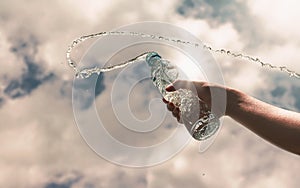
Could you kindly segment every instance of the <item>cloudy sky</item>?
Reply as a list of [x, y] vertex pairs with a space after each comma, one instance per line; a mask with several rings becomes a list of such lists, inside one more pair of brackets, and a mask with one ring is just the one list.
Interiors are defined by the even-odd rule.
[[[62, 188], [127, 187], [148, 188], [164, 187], [168, 188], [183, 187], [299, 187], [300, 167], [299, 157], [278, 148], [263, 140], [228, 117], [224, 118], [223, 126], [213, 145], [204, 153], [198, 153], [199, 144], [193, 141], [189, 142], [184, 149], [162, 164], [145, 168], [130, 168], [114, 164], [98, 156], [86, 143], [79, 133], [74, 117], [72, 106], [72, 91], [74, 72], [65, 64], [65, 52], [70, 42], [75, 38], [84, 34], [113, 30], [124, 25], [145, 21], [160, 21], [174, 24], [189, 31], [202, 41], [217, 48], [223, 48], [259, 57], [264, 61], [280, 66], [285, 65], [300, 73], [299, 63], [300, 57], [300, 3], [295, 0], [222, 0], [175, 0], [169, 1], [111, 0], [89, 1], [80, 0], [74, 1], [27, 1], [5, 0], [0, 2], [0, 116], [1, 120], [0, 127], [0, 187], [29, 187]], [[243, 60], [213, 54], [221, 68], [226, 85], [239, 89], [266, 102], [291, 110], [300, 111], [300, 87], [299, 80], [279, 72], [261, 68], [257, 65]], [[157, 129], [158, 133], [150, 133], [133, 139], [123, 140], [118, 129], [111, 128], [112, 135], [119, 136], [120, 140], [130, 145], [140, 146], [139, 140], [143, 139], [143, 144], [156, 144], [167, 135], [170, 128], [174, 127], [174, 121], [165, 128]], [[95, 92], [97, 97], [96, 102], [99, 106], [106, 106], [103, 100], [110, 96], [112, 75], [104, 75], [99, 76]], [[134, 96], [133, 104], [138, 112], [149, 106], [148, 101], [136, 104], [134, 100], [160, 96], [154, 92], [145, 92], [142, 87], [135, 87], [136, 93], [145, 93]], [[98, 110], [99, 115], [112, 124], [117, 120], [109, 106], [104, 112]], [[87, 108], [92, 104], [86, 103], [81, 108]], [[142, 113], [137, 115], [143, 118], [148, 117]], [[144, 87], [149, 83], [145, 81]], [[79, 83], [84, 88], [84, 83]], [[130, 134], [131, 138], [136, 135]]]

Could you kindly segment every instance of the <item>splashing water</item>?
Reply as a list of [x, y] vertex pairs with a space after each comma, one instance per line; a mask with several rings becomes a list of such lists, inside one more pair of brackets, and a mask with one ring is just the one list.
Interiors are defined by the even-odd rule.
[[180, 118], [187, 128], [192, 136], [197, 140], [205, 140], [210, 137], [216, 133], [220, 126], [220, 122], [218, 118], [212, 113], [204, 102], [196, 95], [190, 90], [186, 89], [179, 89], [175, 91], [171, 92], [167, 92], [165, 89], [168, 85], [172, 83], [177, 79], [179, 74], [176, 67], [167, 60], [161, 58], [159, 54], [155, 52], [151, 52], [147, 54], [145, 61], [151, 69], [151, 78], [153, 83], [157, 88], [160, 92], [164, 99], [168, 101], [173, 103], [180, 111]]
[[103, 36], [129, 36], [145, 38], [156, 39], [163, 41], [178, 43], [195, 47], [196, 48], [202, 48], [215, 53], [224, 54], [235, 58], [239, 58], [244, 59], [251, 62], [256, 63], [264, 67], [271, 69], [279, 70], [279, 71], [287, 73], [290, 77], [294, 77], [300, 80], [300, 74], [294, 71], [289, 69], [285, 66], [276, 66], [269, 63], [265, 63], [258, 58], [251, 57], [251, 56], [240, 53], [236, 53], [229, 50], [221, 49], [215, 49], [210, 46], [204, 44], [200, 44], [179, 39], [168, 37], [150, 34], [136, 32], [124, 31], [116, 31], [108, 32], [105, 31], [101, 32], [82, 36], [74, 40], [69, 46], [67, 50], [66, 56], [66, 60], [69, 66], [74, 69], [77, 78], [87, 78], [93, 74], [99, 74], [102, 72], [106, 72], [122, 68], [128, 65], [135, 63], [140, 62], [148, 52], [142, 54], [132, 59], [116, 65], [103, 68], [95, 67], [91, 68], [87, 68], [79, 71], [76, 64], [71, 58], [71, 53], [74, 48], [78, 45], [86, 40]]
[[91, 76], [91, 75], [96, 73], [97, 74], [99, 75], [102, 72], [107, 72], [118, 69], [123, 68], [131, 64], [137, 63], [140, 62], [144, 62], [146, 57], [146, 55], [150, 52], [146, 52], [134, 58], [119, 64], [102, 68], [96, 67], [98, 66], [91, 68], [87, 68], [80, 71], [77, 71], [76, 67], [72, 63], [74, 70], [75, 68], [76, 73], [76, 77], [79, 78], [87, 78]]

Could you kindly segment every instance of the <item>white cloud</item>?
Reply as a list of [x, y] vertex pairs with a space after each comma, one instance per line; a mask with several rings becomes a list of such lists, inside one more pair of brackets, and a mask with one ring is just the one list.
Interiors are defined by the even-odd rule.
[[0, 70], [0, 76], [2, 77], [1, 79], [0, 86], [1, 90], [3, 89], [4, 85], [5, 83], [6, 85], [9, 80], [16, 78], [20, 76], [25, 67], [21, 59], [17, 58], [11, 51], [11, 45], [7, 39], [5, 33], [4, 35], [4, 31], [0, 30], [0, 52], [1, 50], [0, 57], [0, 63], [2, 68]]
[[199, 19], [183, 18], [179, 18], [176, 22], [177, 25], [184, 28], [196, 36], [205, 44], [210, 44], [217, 48], [241, 49], [245, 48], [240, 40], [240, 36], [241, 37], [237, 31], [233, 26], [231, 23], [227, 23], [220, 25], [217, 27], [211, 27], [208, 23], [207, 21]]
[[[0, 130], [0, 141], [2, 145], [0, 152], [0, 187], [40, 187], [52, 181], [65, 181], [54, 178], [59, 172], [67, 177], [75, 170], [83, 177], [73, 187], [81, 187], [89, 183], [107, 187], [179, 187], [297, 187], [300, 167], [298, 157], [281, 150], [264, 141], [231, 120], [226, 119], [223, 127], [215, 142], [207, 152], [202, 154], [198, 153], [198, 143], [193, 142], [186, 148], [172, 159], [163, 164], [145, 169], [131, 169], [114, 165], [98, 157], [87, 145], [81, 137], [74, 122], [71, 103], [71, 96], [62, 96], [59, 91], [63, 86], [71, 91], [71, 85], [63, 85], [72, 81], [73, 73], [64, 63], [66, 47], [73, 38], [84, 34], [106, 30], [110, 30], [123, 25], [138, 21], [153, 20], [168, 21], [184, 28], [196, 35], [201, 40], [214, 46], [228, 48], [239, 51], [247, 49], [244, 41], [251, 40], [242, 38], [242, 34], [234, 28], [232, 23], [228, 22], [212, 28], [206, 20], [186, 18], [173, 14], [177, 1], [104, 1], [89, 2], [83, 1], [70, 1], [66, 2], [56, 1], [47, 2], [35, 1], [26, 2], [6, 1], [0, 2], [0, 22], [2, 26], [0, 33], [0, 59], [1, 63], [0, 78], [8, 73], [10, 79], [21, 74], [24, 65], [9, 50], [16, 35], [31, 34], [39, 40], [37, 59], [43, 60], [46, 71], [53, 72], [57, 75], [57, 79], [42, 85], [28, 96], [14, 100], [8, 100], [0, 109], [1, 123]], [[252, 53], [277, 65], [287, 65], [294, 69], [299, 70], [298, 62], [299, 58], [299, 27], [296, 21], [299, 17], [298, 4], [294, 1], [272, 1], [271, 5], [266, 1], [249, 1], [248, 6], [252, 12], [264, 23], [261, 35], [277, 35], [283, 45], [264, 43], [256, 49], [249, 49]], [[267, 70], [263, 70], [257, 65], [229, 58], [218, 57], [227, 83], [240, 89], [251, 92], [255, 90], [264, 88], [269, 89], [274, 87], [266, 85], [269, 75]], [[111, 115], [107, 109], [104, 115], [109, 119]], [[288, 83], [290, 78], [285, 78]], [[139, 95], [136, 99], [143, 98]], [[7, 65], [5, 61], [12, 63]]]
[[299, 18], [300, 4], [298, 0], [285, 0], [287, 1], [277, 0], [272, 1], [264, 0], [251, 0], [247, 3], [253, 15], [263, 22], [263, 26], [273, 33], [276, 34], [279, 39], [284, 38], [282, 39], [286, 40], [290, 42], [296, 42], [299, 44], [300, 33], [299, 35], [300, 27], [298, 23]]

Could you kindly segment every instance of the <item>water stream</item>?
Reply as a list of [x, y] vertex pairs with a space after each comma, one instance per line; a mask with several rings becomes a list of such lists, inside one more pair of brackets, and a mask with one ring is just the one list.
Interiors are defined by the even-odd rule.
[[210, 46], [204, 44], [200, 44], [193, 42], [183, 40], [164, 36], [149, 34], [136, 32], [124, 31], [116, 31], [108, 32], [105, 31], [97, 33], [82, 36], [74, 40], [69, 46], [66, 53], [66, 60], [69, 66], [74, 69], [77, 78], [87, 78], [93, 74], [99, 74], [102, 72], [106, 72], [122, 68], [128, 65], [135, 63], [140, 62], [148, 52], [146, 52], [132, 59], [116, 65], [103, 68], [97, 67], [88, 68], [81, 70], [77, 70], [77, 64], [71, 57], [71, 53], [73, 49], [81, 43], [89, 39], [96, 38], [103, 36], [128, 36], [145, 38], [156, 39], [163, 41], [178, 43], [195, 47], [196, 48], [202, 48], [214, 53], [223, 54], [236, 58], [240, 58], [258, 64], [262, 66], [271, 69], [275, 69], [287, 73], [290, 77], [294, 77], [300, 80], [300, 74], [290, 69], [285, 66], [278, 66], [268, 63], [263, 62], [258, 58], [253, 57], [240, 53], [233, 52], [229, 50], [221, 49], [215, 49]]

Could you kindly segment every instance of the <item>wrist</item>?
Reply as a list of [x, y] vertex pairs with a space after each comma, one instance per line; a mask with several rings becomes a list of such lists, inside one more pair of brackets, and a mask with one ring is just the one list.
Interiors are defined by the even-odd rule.
[[229, 116], [230, 117], [234, 116], [239, 110], [241, 104], [243, 100], [242, 99], [244, 98], [245, 94], [238, 90], [231, 88], [226, 88], [227, 98], [226, 108], [225, 115]]

